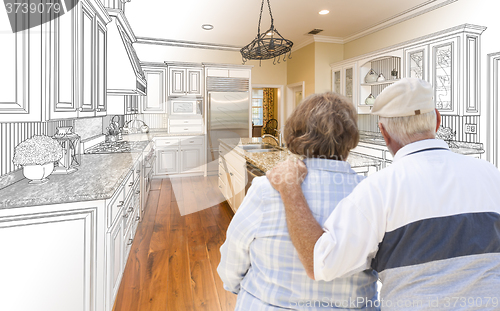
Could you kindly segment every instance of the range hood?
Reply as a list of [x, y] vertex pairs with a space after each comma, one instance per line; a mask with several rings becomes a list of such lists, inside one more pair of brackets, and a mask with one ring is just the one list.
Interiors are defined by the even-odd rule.
[[107, 95], [146, 95], [147, 82], [139, 60], [132, 44], [136, 39], [122, 11], [115, 9], [107, 9], [112, 20], [108, 25], [107, 32], [108, 40], [107, 49], [108, 53], [107, 64], [108, 62], [107, 79]]

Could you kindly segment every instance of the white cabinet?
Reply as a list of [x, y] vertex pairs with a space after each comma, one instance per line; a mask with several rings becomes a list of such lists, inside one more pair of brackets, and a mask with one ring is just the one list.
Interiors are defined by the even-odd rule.
[[107, 274], [108, 285], [106, 297], [107, 297], [106, 310], [111, 310], [113, 306], [114, 302], [114, 297], [116, 297], [120, 284], [122, 276], [124, 258], [123, 257], [123, 223], [120, 221], [116, 221], [114, 226], [107, 234], [107, 270], [108, 276]]
[[221, 144], [219, 148], [219, 188], [234, 212], [236, 212], [243, 200], [245, 195], [246, 175], [246, 160], [233, 149], [231, 150], [225, 144]]
[[50, 58], [52, 63], [50, 75], [50, 90], [51, 98], [49, 102], [48, 119], [58, 119], [82, 117], [102, 116], [106, 115], [107, 103], [106, 91], [107, 87], [107, 32], [106, 25], [110, 20], [101, 3], [95, 0], [83, 0], [78, 3], [73, 10], [49, 23], [53, 37], [50, 47]]
[[157, 147], [157, 155], [156, 174], [162, 175], [167, 174], [175, 174], [179, 173], [178, 157], [179, 149], [176, 145], [175, 147], [164, 149], [160, 147]]
[[107, 114], [112, 115], [116, 115], [135, 114], [139, 113], [139, 103], [143, 102], [145, 96], [137, 95], [107, 95]]
[[166, 67], [150, 67], [142, 66], [143, 70], [146, 77], [147, 83], [147, 88], [146, 95], [141, 102], [140, 109], [141, 107], [141, 113], [166, 113]]
[[0, 83], [1, 87], [0, 98], [0, 122], [25, 122], [44, 121], [44, 118], [42, 106], [45, 104], [42, 92], [46, 87], [44, 78], [46, 74], [45, 69], [46, 64], [41, 61], [45, 59], [45, 49], [42, 48], [42, 41], [48, 38], [48, 28], [46, 24], [21, 31], [13, 33], [10, 32], [10, 27], [9, 20], [5, 14], [0, 20], [0, 27], [5, 30], [0, 37], [0, 44], [2, 51], [2, 56], [0, 60], [0, 65], [2, 72], [0, 76]]
[[452, 29], [448, 32], [425, 38], [425, 39], [404, 47], [404, 77], [418, 77], [430, 82], [434, 88], [434, 99], [436, 107], [442, 115], [467, 116], [480, 114], [480, 35], [485, 29], [484, 27], [469, 25], [462, 25]]
[[174, 67], [169, 66], [168, 70], [169, 74], [168, 89], [168, 96], [183, 96], [187, 95], [202, 96], [203, 92], [203, 83], [202, 76], [203, 69], [194, 67], [193, 68], [189, 67], [186, 68], [173, 66]]
[[350, 99], [352, 103], [356, 106], [358, 101], [357, 90], [358, 90], [357, 85], [359, 84], [357, 68], [357, 62], [350, 62], [337, 67], [332, 67], [332, 90], [340, 94], [345, 96]]
[[51, 205], [0, 210], [0, 245], [2, 252], [0, 259], [0, 289], [2, 296], [0, 303], [0, 310], [43, 310], [60, 311], [75, 310], [82, 311], [103, 310], [99, 303], [103, 299], [104, 249], [104, 210], [102, 202], [84, 202], [68, 204]]
[[200, 169], [202, 164], [201, 160], [202, 158], [202, 154], [203, 150], [202, 150], [198, 147], [181, 147], [181, 171], [184, 172], [191, 172], [200, 171], [203, 169]]
[[191, 175], [199, 175], [204, 173], [205, 169], [205, 161], [204, 136], [178, 136], [180, 137], [157, 138], [155, 142], [156, 146], [156, 163], [155, 176], [169, 177]]

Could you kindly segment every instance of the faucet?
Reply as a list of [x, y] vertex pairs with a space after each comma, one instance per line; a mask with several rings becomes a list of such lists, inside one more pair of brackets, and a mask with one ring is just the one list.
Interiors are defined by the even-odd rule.
[[282, 142], [282, 134], [280, 130], [274, 129], [278, 134], [278, 138], [270, 134], [266, 134], [262, 135], [262, 138], [270, 137], [270, 138], [274, 139], [276, 143], [279, 147], [283, 147]]

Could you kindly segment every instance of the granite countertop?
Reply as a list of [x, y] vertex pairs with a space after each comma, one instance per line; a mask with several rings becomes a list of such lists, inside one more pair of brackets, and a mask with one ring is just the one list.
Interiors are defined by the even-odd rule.
[[[450, 147], [450, 150], [456, 153], [465, 155], [476, 154], [481, 154], [485, 152], [481, 143], [474, 143], [454, 141], [452, 143], [456, 145], [456, 147]], [[380, 146], [384, 148], [387, 148], [384, 140], [381, 134], [373, 132], [360, 132], [360, 143], [366, 143]]]
[[[271, 152], [249, 152], [244, 150], [239, 146], [253, 144], [262, 144], [262, 138], [243, 138], [241, 139], [220, 139], [221, 143], [236, 151], [239, 154], [246, 159], [246, 161], [253, 165], [264, 172], [266, 172], [271, 169], [279, 163], [291, 157], [299, 158], [299, 156], [291, 153], [290, 151], [285, 148], [282, 150]], [[373, 158], [367, 157], [357, 154], [351, 153], [346, 161], [353, 167], [376, 166], [381, 165], [381, 161]]]
[[140, 156], [140, 152], [132, 153], [92, 154], [83, 154], [81, 160], [81, 164], [76, 172], [68, 175], [51, 175], [48, 177], [49, 181], [43, 184], [28, 184], [29, 180], [23, 179], [11, 185], [0, 190], [0, 209], [42, 205], [106, 199], [111, 198]]

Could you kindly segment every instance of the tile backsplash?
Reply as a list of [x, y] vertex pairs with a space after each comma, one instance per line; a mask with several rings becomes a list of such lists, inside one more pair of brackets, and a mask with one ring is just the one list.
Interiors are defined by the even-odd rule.
[[[67, 126], [74, 126], [74, 120], [61, 120], [59, 121], [37, 122], [27, 122], [23, 123], [19, 122], [5, 123], [0, 123], [0, 176], [10, 173], [20, 168], [12, 163], [12, 159], [14, 155], [14, 148], [21, 142], [36, 135], [42, 135], [53, 136], [56, 132], [56, 127]], [[1, 181], [0, 184], [4, 184]], [[0, 179], [1, 180], [5, 181], [4, 179]]]
[[103, 117], [95, 117], [93, 118], [89, 118], [77, 119], [73, 122], [75, 123], [74, 128], [74, 132], [78, 134], [81, 138], [83, 140], [99, 135], [103, 133]]

